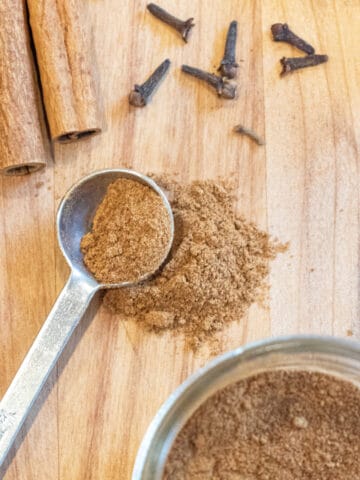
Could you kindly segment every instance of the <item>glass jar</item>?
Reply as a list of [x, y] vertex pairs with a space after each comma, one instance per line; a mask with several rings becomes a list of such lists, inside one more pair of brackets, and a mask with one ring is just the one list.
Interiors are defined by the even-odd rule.
[[177, 435], [186, 422], [200, 405], [216, 392], [230, 384], [265, 371], [280, 369], [293, 370], [308, 370], [327, 373], [352, 382], [360, 388], [360, 343], [351, 340], [319, 336], [298, 335], [269, 339], [252, 343], [226, 353], [218, 357], [189, 377], [165, 402], [159, 410], [148, 429], [138, 452], [131, 480], [161, 480], [168, 454]]

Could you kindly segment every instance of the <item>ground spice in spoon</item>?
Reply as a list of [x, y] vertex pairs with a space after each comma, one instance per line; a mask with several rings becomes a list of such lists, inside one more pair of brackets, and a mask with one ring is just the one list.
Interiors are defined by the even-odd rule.
[[258, 375], [231, 385], [217, 393], [205, 402], [193, 415], [175, 440], [166, 465], [164, 480], [341, 480], [354, 480], [360, 478], [360, 390], [353, 384], [322, 373], [299, 371], [273, 371]]
[[175, 221], [175, 235], [173, 248], [169, 260], [157, 276], [139, 285], [106, 292], [105, 303], [113, 312], [121, 314], [123, 318], [132, 318], [146, 326], [158, 331], [170, 328], [184, 334], [189, 346], [196, 348], [211, 338], [228, 323], [241, 317], [250, 305], [264, 295], [266, 287], [265, 279], [269, 272], [269, 260], [273, 259], [284, 247], [271, 241], [267, 233], [261, 231], [255, 226], [236, 216], [234, 208], [234, 189], [224, 182], [198, 181], [185, 185], [163, 177], [155, 179], [169, 194]]
[[134, 180], [123, 178], [119, 178], [109, 186], [106, 195], [96, 211], [91, 231], [82, 238], [81, 245], [85, 265], [98, 281], [105, 283], [117, 283], [125, 281], [135, 282], [149, 272], [156, 270], [164, 257], [171, 235], [169, 217], [167, 210], [160, 196], [150, 187]]

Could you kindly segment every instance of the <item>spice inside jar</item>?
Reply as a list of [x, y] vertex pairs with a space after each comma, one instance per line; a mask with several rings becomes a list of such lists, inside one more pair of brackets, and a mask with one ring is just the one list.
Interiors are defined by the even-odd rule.
[[188, 421], [175, 440], [166, 464], [163, 480], [271, 480], [305, 479], [314, 480], [348, 480], [360, 477], [360, 463], [359, 459], [360, 445], [360, 390], [352, 383], [324, 373], [308, 371], [276, 370], [258, 374], [230, 385], [219, 391], [200, 406]]
[[107, 283], [136, 282], [149, 273], [157, 270], [165, 255], [172, 235], [169, 214], [160, 195], [149, 186], [128, 178], [119, 178], [109, 186], [105, 195], [95, 214], [91, 231], [82, 237], [81, 246], [85, 265], [100, 283]]

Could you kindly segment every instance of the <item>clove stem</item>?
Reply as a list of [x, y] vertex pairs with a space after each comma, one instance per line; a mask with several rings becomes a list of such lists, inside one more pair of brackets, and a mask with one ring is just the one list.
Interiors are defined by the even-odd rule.
[[265, 145], [265, 142], [262, 137], [261, 137], [254, 131], [253, 130], [243, 126], [244, 125], [238, 125], [234, 127], [234, 132], [244, 135], [248, 137], [260, 146]]
[[142, 85], [135, 85], [134, 90], [130, 93], [129, 98], [129, 103], [134, 106], [139, 107], [143, 107], [147, 104], [153, 93], [158, 86], [168, 70], [170, 66], [170, 60], [166, 59], [150, 76]]
[[176, 30], [180, 33], [184, 41], [187, 42], [189, 34], [192, 28], [195, 24], [193, 22], [194, 19], [192, 17], [184, 21], [181, 20], [172, 15], [159, 6], [153, 3], [148, 3], [147, 8], [154, 16], [170, 26]]
[[283, 57], [280, 61], [283, 68], [280, 75], [283, 76], [292, 71], [299, 69], [318, 65], [319, 64], [324, 63], [328, 61], [328, 55], [321, 55], [313, 54], [315, 55], [310, 55], [303, 57], [297, 57], [289, 58]]
[[233, 20], [230, 24], [228, 31], [226, 40], [224, 56], [218, 69], [224, 77], [231, 79], [235, 78], [237, 74], [237, 69], [239, 65], [236, 63], [235, 56], [236, 45], [237, 35], [237, 21]]
[[207, 72], [200, 69], [196, 68], [186, 65], [182, 65], [182, 71], [188, 74], [205, 82], [214, 88], [219, 96], [226, 99], [232, 99], [236, 98], [237, 94], [237, 85], [230, 81], [225, 78]]
[[271, 30], [273, 37], [274, 41], [281, 41], [292, 45], [303, 51], [308, 54], [311, 55], [315, 53], [315, 49], [308, 43], [290, 30], [287, 24], [276, 23], [271, 26]]

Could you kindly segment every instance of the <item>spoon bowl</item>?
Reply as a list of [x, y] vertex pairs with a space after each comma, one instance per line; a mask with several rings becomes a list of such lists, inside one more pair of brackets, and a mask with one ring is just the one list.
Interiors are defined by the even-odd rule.
[[[158, 267], [164, 262], [168, 255], [172, 245], [174, 233], [174, 221], [171, 207], [167, 198], [159, 186], [150, 178], [137, 172], [126, 169], [106, 169], [91, 173], [72, 186], [63, 198], [59, 207], [57, 215], [57, 231], [59, 246], [67, 262], [72, 270], [76, 269], [80, 273], [97, 281], [84, 264], [80, 244], [82, 238], [91, 228], [92, 222], [98, 207], [104, 197], [108, 187], [112, 183], [120, 177], [125, 178], [139, 182], [150, 187], [160, 196], [169, 216], [170, 232], [170, 239]], [[99, 284], [99, 288], [117, 288], [137, 283], [146, 279], [155, 273], [154, 271], [149, 271], [134, 282], [125, 282], [106, 284]]]

